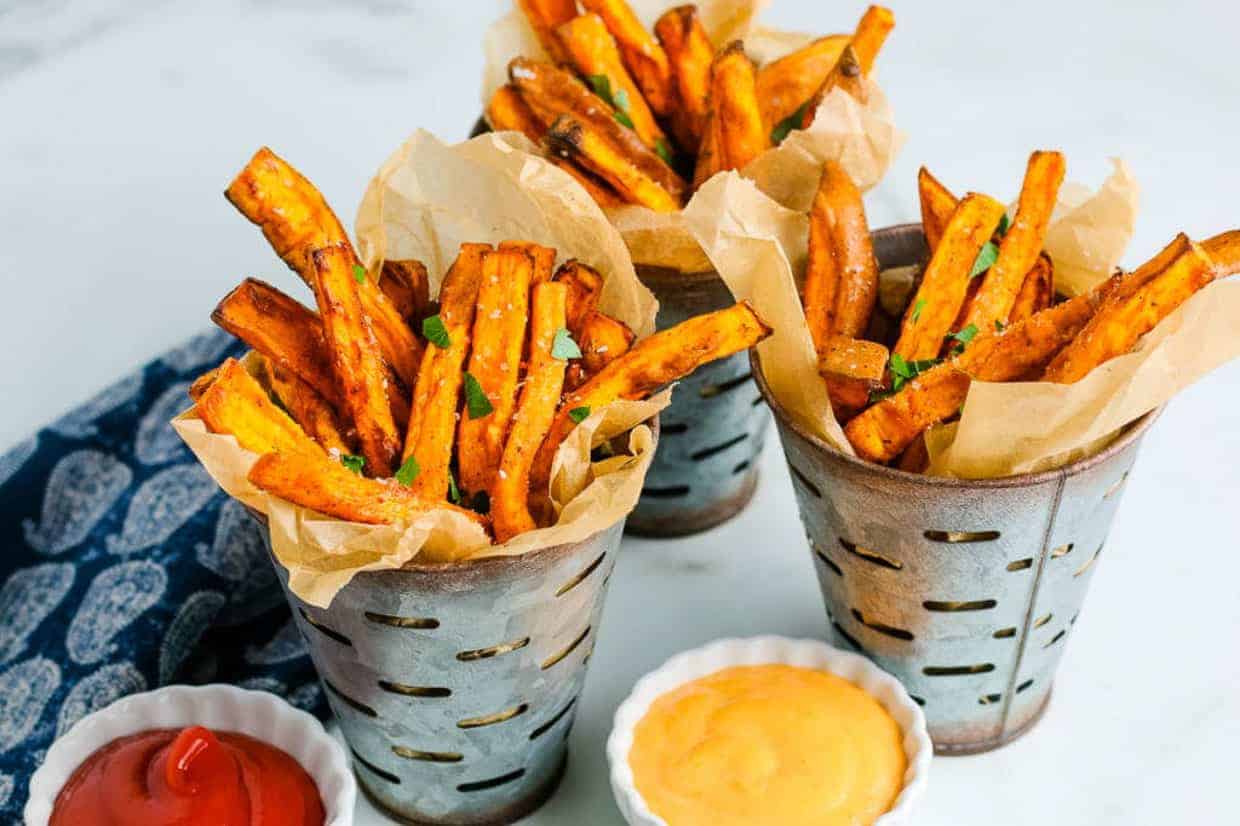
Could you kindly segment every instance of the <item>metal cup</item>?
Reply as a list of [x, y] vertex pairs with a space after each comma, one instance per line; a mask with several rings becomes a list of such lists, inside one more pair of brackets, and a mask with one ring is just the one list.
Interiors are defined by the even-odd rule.
[[[948, 479], [906, 473], [840, 453], [796, 423], [770, 393], [755, 352], [752, 371], [775, 416], [832, 629], [839, 638], [900, 679], [924, 712], [938, 754], [966, 754], [991, 750], [1017, 739], [1037, 722], [1049, 701], [1054, 674], [1079, 612], [1144, 433], [1156, 417], [1156, 411], [1137, 421], [1102, 452], [1058, 470], [987, 480]], [[914, 264], [926, 254], [920, 226], [908, 225], [877, 230], [872, 237], [881, 268]]]
[[[754, 385], [747, 356], [743, 353], [703, 366], [677, 384], [670, 406], [661, 413], [661, 440], [636, 509], [629, 519], [627, 530], [633, 534], [662, 537], [685, 535], [703, 531], [730, 519], [744, 509], [755, 492], [758, 476], [758, 461], [771, 415]], [[660, 302], [655, 326], [661, 331], [694, 316], [732, 306], [735, 300], [716, 272], [686, 273], [664, 268], [637, 265], [636, 274]]]
[[290, 606], [353, 757], [360, 786], [374, 804], [399, 821], [420, 824], [509, 824], [539, 807], [557, 788], [567, 761], [567, 741], [623, 529], [623, 520], [585, 540], [515, 556], [482, 558], [458, 564], [410, 564], [399, 570], [363, 572], [354, 577], [324, 610], [304, 603], [287, 588], [287, 571], [272, 558]]

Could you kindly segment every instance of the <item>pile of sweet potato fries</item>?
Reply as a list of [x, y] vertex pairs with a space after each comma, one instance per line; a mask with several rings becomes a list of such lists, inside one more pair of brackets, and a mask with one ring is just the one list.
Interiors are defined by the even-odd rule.
[[958, 416], [972, 380], [1076, 382], [1105, 361], [1130, 351], [1138, 340], [1204, 285], [1240, 270], [1240, 229], [1226, 232], [1197, 244], [1182, 233], [1152, 259], [1130, 273], [1118, 273], [1084, 294], [1060, 301], [1054, 288], [1053, 263], [1042, 247], [1066, 168], [1059, 152], [1036, 151], [1030, 157], [1016, 209], [1010, 220], [1003, 204], [984, 194], [970, 193], [959, 200], [924, 168], [918, 174], [922, 223], [930, 254], [899, 320], [888, 319], [876, 305], [880, 278], [860, 194], [838, 163], [826, 163], [811, 212], [807, 269], [802, 290], [804, 312], [833, 408], [851, 445], [862, 458], [921, 473], [929, 462], [922, 435], [927, 428]]
[[578, 0], [520, 0], [519, 5], [552, 62], [517, 57], [509, 66], [509, 83], [498, 90], [487, 105], [484, 118], [493, 130], [517, 130], [545, 148], [553, 162], [575, 177], [600, 205], [639, 204], [663, 213], [680, 209], [694, 189], [720, 171], [740, 169], [795, 130], [809, 127], [823, 98], [836, 87], [863, 101], [868, 93], [863, 82], [895, 21], [890, 10], [875, 5], [866, 11], [852, 34], [827, 36], [757, 69], [739, 40], [715, 49], [692, 4], [672, 8], [659, 18], [652, 33], [645, 29], [625, 0], [579, 0], [586, 13], [578, 14]]
[[771, 332], [746, 303], [698, 317], [637, 342], [628, 326], [598, 310], [604, 277], [584, 263], [572, 259], [555, 268], [556, 250], [525, 241], [465, 244], [443, 279], [436, 304], [430, 301], [428, 271], [419, 261], [386, 261], [374, 272], [362, 266], [344, 229], [320, 193], [295, 169], [264, 147], [227, 189], [226, 197], [263, 232], [277, 253], [314, 291], [318, 313], [259, 279], [247, 279], [218, 304], [212, 320], [253, 348], [256, 375], [234, 359], [198, 379], [190, 390], [198, 415], [211, 432], [234, 435], [241, 447], [262, 455], [249, 474], [250, 482], [278, 497], [334, 517], [364, 523], [403, 523], [432, 508], [452, 508], [488, 527], [499, 542], [554, 520], [547, 492], [556, 451], [573, 428], [613, 400], [642, 398], [704, 364], [748, 348]]

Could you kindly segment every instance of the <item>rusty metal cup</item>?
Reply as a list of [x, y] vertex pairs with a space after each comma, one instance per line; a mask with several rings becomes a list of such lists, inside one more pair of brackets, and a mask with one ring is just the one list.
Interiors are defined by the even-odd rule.
[[[660, 445], [647, 476], [639, 504], [629, 519], [627, 530], [633, 534], [662, 537], [687, 535], [705, 530], [734, 517], [749, 503], [758, 483], [758, 461], [771, 415], [754, 385], [747, 356], [743, 353], [703, 366], [677, 384], [670, 406], [662, 412]], [[716, 272], [686, 273], [670, 269], [637, 265], [637, 275], [659, 300], [656, 328], [663, 330], [692, 317], [731, 306], [735, 300]]]
[[287, 588], [287, 571], [272, 557], [278, 576], [352, 756], [361, 788], [376, 806], [398, 821], [419, 824], [509, 824], [539, 807], [556, 789], [566, 765], [568, 736], [623, 529], [623, 520], [585, 540], [514, 556], [483, 558], [457, 564], [410, 564], [399, 570], [359, 572], [325, 610], [304, 603]]
[[[949, 479], [910, 474], [843, 454], [797, 424], [770, 393], [755, 352], [752, 372], [774, 413], [832, 629], [839, 638], [900, 679], [923, 710], [938, 754], [970, 754], [998, 748], [1021, 736], [1037, 722], [1049, 701], [1055, 671], [1076, 621], [1144, 433], [1156, 417], [1156, 410], [1136, 422], [1100, 453], [1057, 470], [989, 480]], [[877, 230], [872, 236], [881, 268], [914, 264], [926, 254], [919, 226], [906, 225]]]

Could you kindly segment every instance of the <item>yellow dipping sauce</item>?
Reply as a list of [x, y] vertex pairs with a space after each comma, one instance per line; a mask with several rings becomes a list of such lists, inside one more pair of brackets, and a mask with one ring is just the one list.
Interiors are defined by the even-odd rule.
[[658, 698], [637, 726], [629, 759], [638, 791], [652, 811], [674, 826], [865, 826], [889, 810], [902, 789], [906, 763], [900, 727], [874, 698], [848, 681], [826, 672], [793, 666], [772, 664], [729, 668], [692, 681]]

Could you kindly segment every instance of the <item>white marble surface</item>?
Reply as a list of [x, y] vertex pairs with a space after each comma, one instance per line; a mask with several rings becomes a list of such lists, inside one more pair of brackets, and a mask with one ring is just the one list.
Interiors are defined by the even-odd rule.
[[[479, 32], [502, 3], [292, 0], [221, 0], [208, 4], [146, 0], [0, 0], [0, 400], [0, 449], [130, 368], [201, 328], [216, 299], [245, 274], [266, 275], [293, 286], [259, 234], [237, 217], [219, 193], [254, 148], [266, 142], [304, 169], [348, 216], [373, 170], [410, 130], [422, 125], [447, 138], [463, 137], [478, 110]], [[1234, 363], [1181, 395], [1148, 438], [1090, 597], [1072, 637], [1048, 716], [1025, 740], [988, 756], [936, 760], [920, 825], [1235, 823], [1234, 752], [1240, 736], [1239, 556], [1232, 519], [1240, 481], [1240, 365]], [[1095, 184], [1105, 174], [1108, 155], [1124, 155], [1144, 185], [1144, 206], [1129, 262], [1136, 262], [1181, 228], [1200, 237], [1240, 223], [1240, 167], [1234, 156], [1240, 125], [1236, 5], [1219, 2], [893, 2], [901, 22], [880, 62], [880, 76], [911, 139], [887, 181], [868, 200], [875, 225], [915, 217], [915, 169], [928, 162], [950, 187], [1013, 196], [1029, 148], [1056, 145], [1068, 152], [1070, 176]], [[572, 768], [560, 792], [530, 824], [619, 824], [606, 783], [602, 747], [612, 712], [636, 678], [674, 652], [722, 635], [761, 632], [821, 636], [825, 620], [776, 439], [770, 439], [756, 502], [740, 519], [709, 534], [677, 542], [628, 541], [612, 589], [572, 747]], [[774, 0], [768, 23], [830, 32], [849, 26], [863, 4]], [[367, 809], [358, 824], [387, 823]]]

